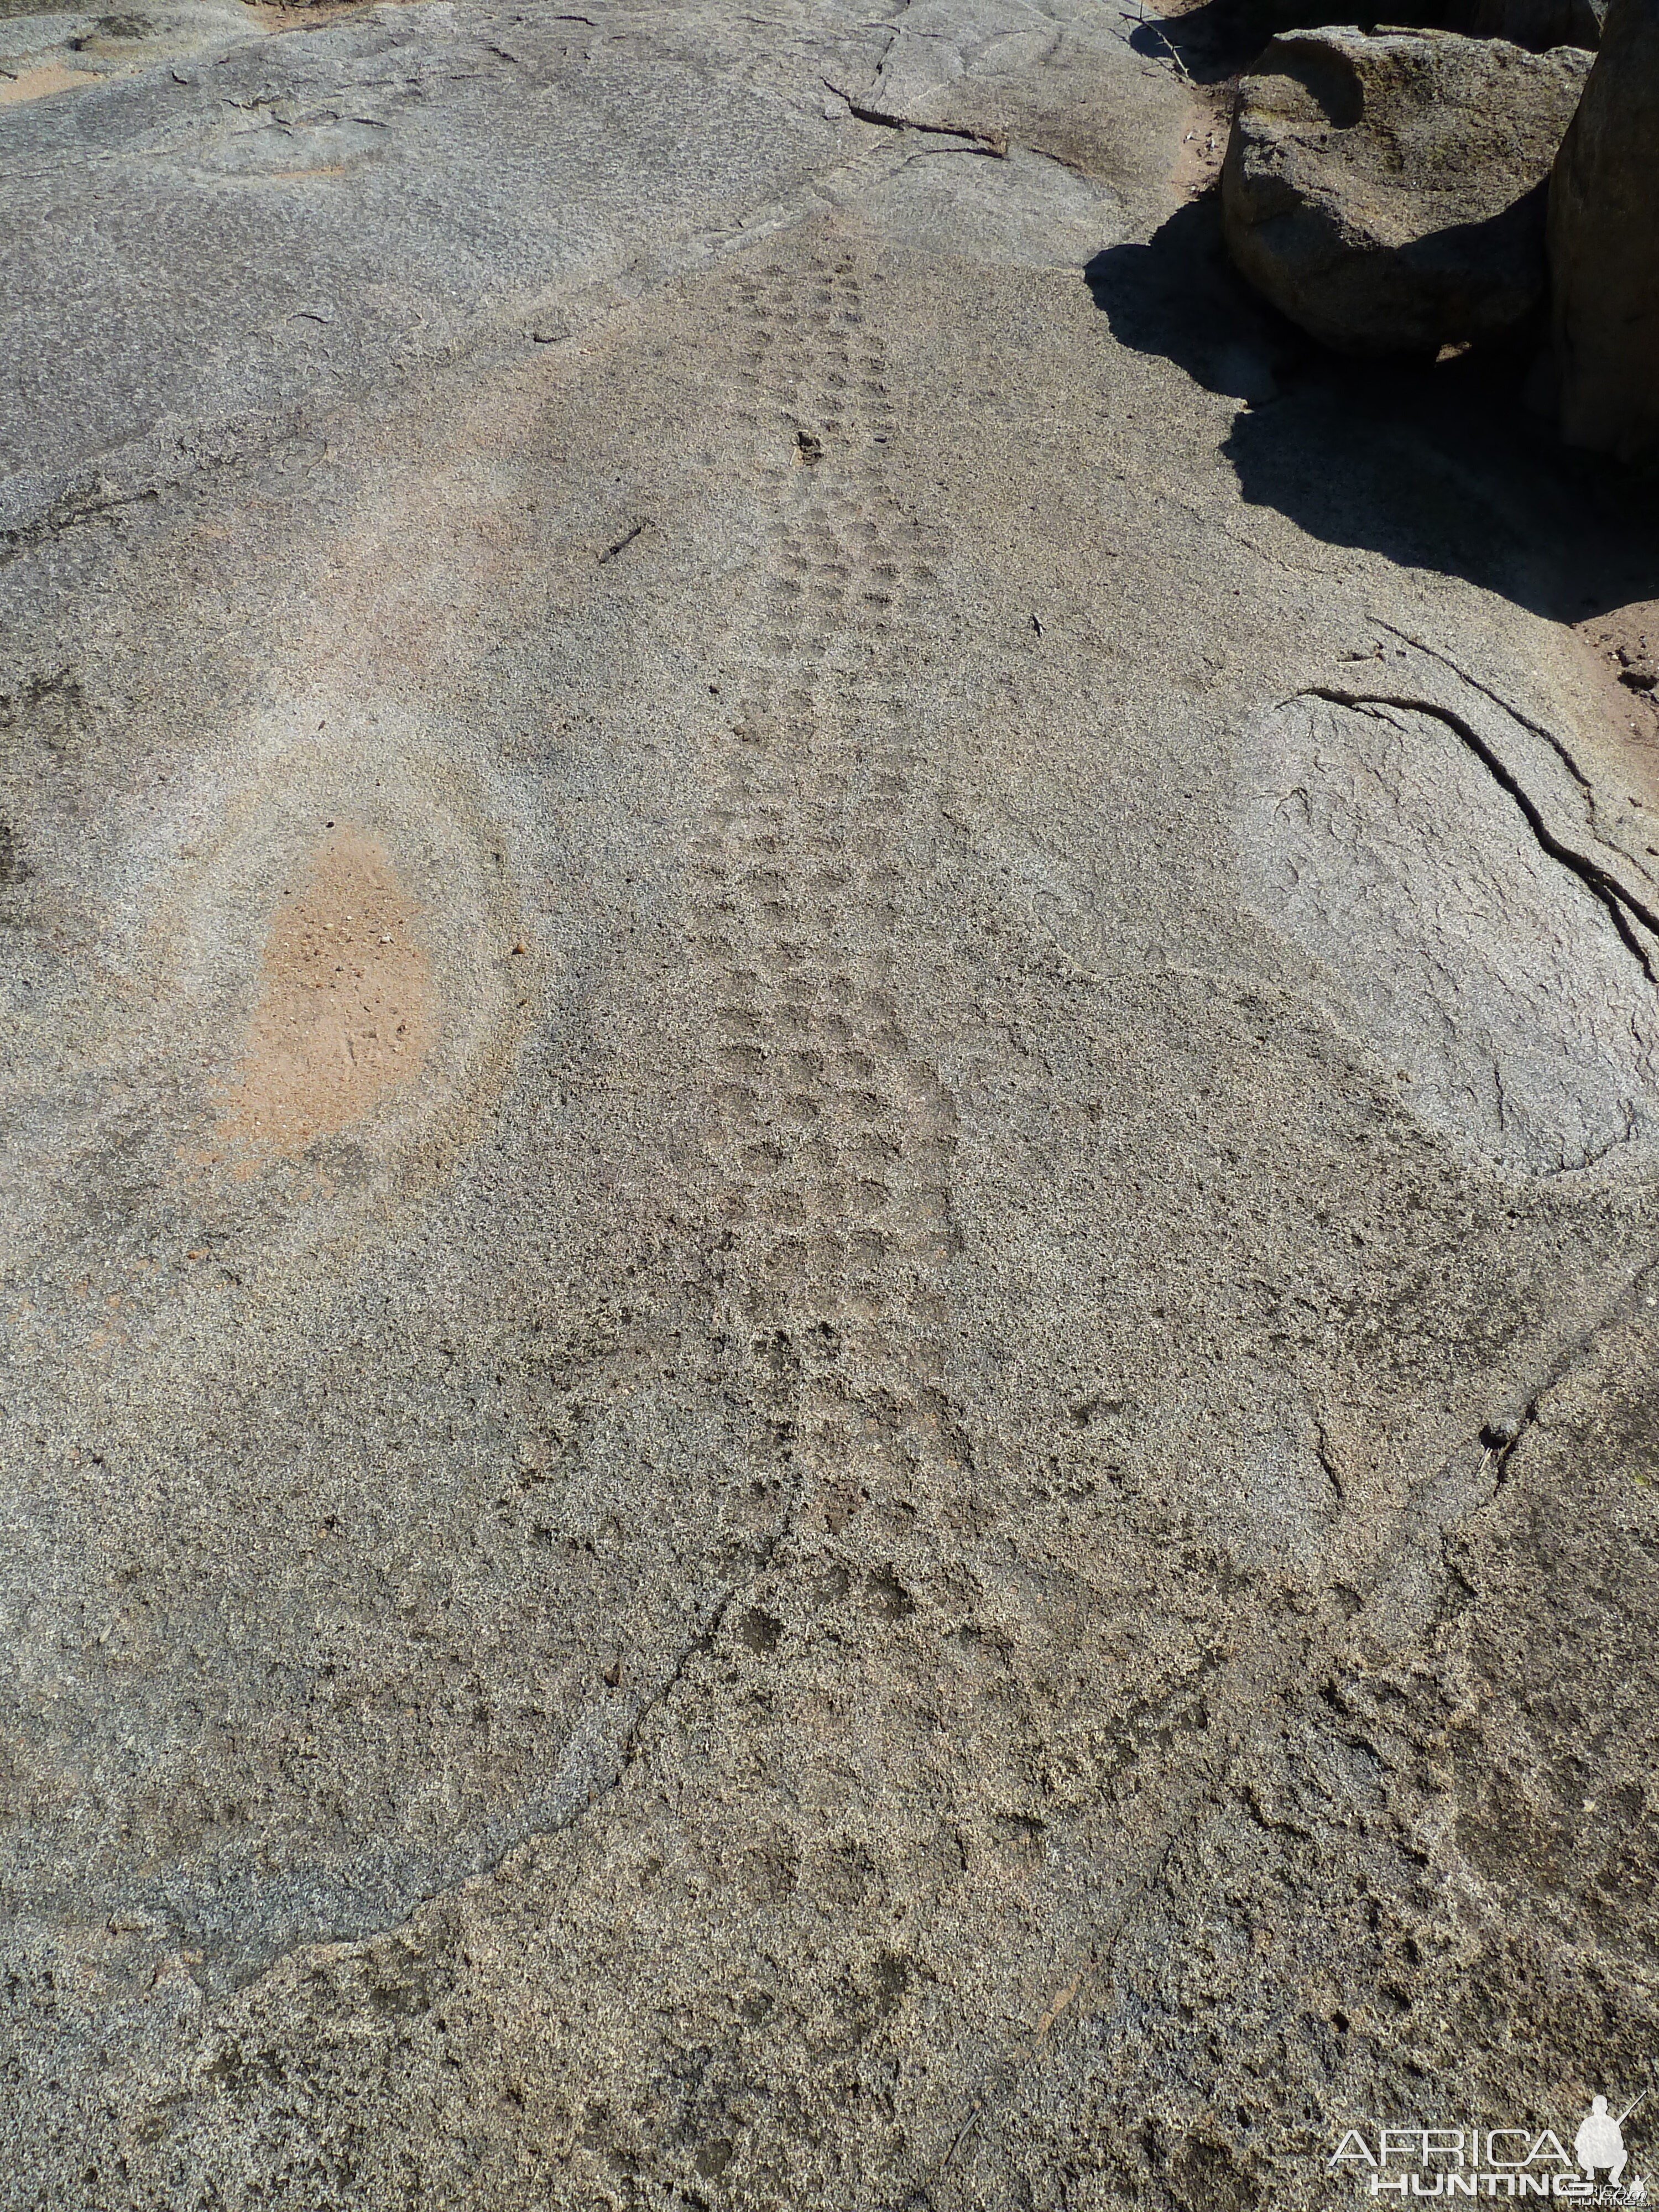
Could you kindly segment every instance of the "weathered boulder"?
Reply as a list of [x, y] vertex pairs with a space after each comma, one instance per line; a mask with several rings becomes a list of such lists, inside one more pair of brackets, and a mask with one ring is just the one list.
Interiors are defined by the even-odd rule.
[[1563, 432], [1571, 443], [1633, 459], [1659, 452], [1659, 0], [1612, 0], [1601, 48], [1555, 164], [1549, 194], [1548, 238]]
[[1351, 354], [1432, 353], [1448, 344], [1488, 341], [1513, 331], [1544, 304], [1547, 280], [1544, 239], [1547, 176], [1592, 63], [1589, 54], [1566, 46], [1537, 57], [1511, 44], [1429, 30], [1371, 34], [1340, 28], [1286, 33], [1273, 39], [1241, 88], [1222, 180], [1228, 246], [1240, 271], [1285, 313], [1322, 342]]

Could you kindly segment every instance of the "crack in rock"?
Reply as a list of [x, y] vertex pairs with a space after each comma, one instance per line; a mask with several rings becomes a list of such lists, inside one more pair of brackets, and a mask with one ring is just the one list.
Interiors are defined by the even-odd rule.
[[927, 122], [861, 103], [827, 77], [822, 80], [827, 89], [845, 102], [852, 116], [857, 120], [886, 128], [917, 131], [959, 140], [994, 158], [1006, 159], [1010, 144], [1005, 135], [956, 125]]
[[1330, 1019], [1363, 1040], [1414, 1115], [1513, 1169], [1548, 1175], [1588, 1169], [1611, 1152], [1655, 1135], [1652, 1101], [1658, 1067], [1659, 900], [1590, 818], [1595, 797], [1541, 734], [1478, 684], [1452, 692], [1446, 655], [1425, 650], [1415, 666], [1331, 670], [1285, 697], [1242, 732], [1237, 849], [1251, 903], [1275, 935], [1316, 962], [1297, 987], [1326, 1001]]
[[1542, 853], [1576, 877], [1606, 910], [1618, 934], [1651, 983], [1657, 981], [1650, 957], [1632, 927], [1632, 916], [1650, 932], [1659, 937], [1659, 913], [1633, 895], [1596, 861], [1567, 844], [1550, 830], [1540, 807], [1492, 747], [1464, 717], [1420, 694], [1364, 692], [1329, 684], [1310, 686], [1297, 695], [1367, 714], [1388, 708], [1427, 715], [1452, 732], [1516, 805]]

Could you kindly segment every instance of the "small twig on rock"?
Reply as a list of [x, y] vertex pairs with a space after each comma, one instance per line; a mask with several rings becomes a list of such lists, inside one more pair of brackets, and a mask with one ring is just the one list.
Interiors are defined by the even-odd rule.
[[962, 139], [997, 158], [1006, 158], [1009, 143], [1004, 134], [980, 131], [963, 125], [921, 121], [860, 104], [826, 77], [821, 79], [828, 90], [844, 101], [854, 118], [887, 128], [915, 130], [925, 133]]
[[636, 524], [598, 556], [599, 565], [605, 565], [613, 559], [641, 536], [650, 525], [650, 518], [646, 518]]

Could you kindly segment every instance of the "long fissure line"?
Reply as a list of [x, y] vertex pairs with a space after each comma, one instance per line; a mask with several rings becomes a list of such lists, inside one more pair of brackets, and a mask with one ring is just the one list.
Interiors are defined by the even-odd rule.
[[1648, 953], [1632, 927], [1632, 916], [1659, 938], [1659, 914], [1630, 893], [1595, 861], [1564, 842], [1550, 830], [1537, 805], [1491, 746], [1467, 720], [1439, 703], [1417, 695], [1356, 693], [1332, 685], [1310, 686], [1297, 696], [1358, 711], [1387, 708], [1425, 714], [1451, 732], [1514, 802], [1545, 854], [1573, 874], [1607, 910], [1620, 938], [1651, 982], [1659, 982]]

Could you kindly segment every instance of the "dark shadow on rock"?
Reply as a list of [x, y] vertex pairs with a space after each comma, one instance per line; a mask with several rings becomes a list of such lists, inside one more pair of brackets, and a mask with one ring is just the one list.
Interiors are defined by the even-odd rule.
[[1501, 38], [1540, 54], [1559, 45], [1574, 45], [1593, 52], [1599, 45], [1606, 9], [1605, 0], [1451, 0], [1445, 27], [1469, 36]]
[[1131, 49], [1146, 58], [1165, 64], [1173, 59], [1194, 84], [1217, 85], [1237, 75], [1261, 50], [1272, 33], [1261, 30], [1261, 0], [1204, 0], [1202, 4], [1182, 14], [1164, 17], [1148, 13], [1129, 34]]
[[[1218, 85], [1246, 70], [1276, 33], [1341, 22], [1369, 31], [1383, 23], [1397, 26], [1443, 27], [1449, 5], [1477, 5], [1477, 0], [1401, 0], [1398, 6], [1344, 6], [1341, 0], [1202, 0], [1202, 4], [1175, 15], [1148, 14], [1130, 33], [1131, 49], [1146, 58], [1167, 64], [1173, 58], [1191, 81], [1200, 86]], [[1513, 0], [1512, 4], [1571, 6], [1575, 0]], [[1576, 0], [1579, 6], [1588, 7], [1589, 0]]]
[[1659, 594], [1659, 540], [1651, 526], [1651, 497], [1625, 471], [1561, 445], [1552, 419], [1528, 405], [1528, 386], [1539, 356], [1536, 340], [1531, 352], [1471, 353], [1443, 364], [1362, 363], [1316, 356], [1273, 405], [1241, 411], [1224, 447], [1248, 503], [1273, 507], [1323, 543], [1376, 551], [1399, 564], [1462, 577], [1556, 621], [1572, 623]]
[[1537, 298], [1542, 299], [1548, 287], [1545, 240], [1549, 179], [1546, 177], [1493, 215], [1423, 233], [1401, 249], [1401, 258], [1406, 265], [1458, 278], [1467, 284], [1472, 276], [1486, 282], [1494, 270], [1513, 277], [1516, 289], [1526, 281], [1528, 267], [1535, 270]]
[[1105, 313], [1117, 342], [1135, 351], [1169, 357], [1206, 389], [1257, 406], [1273, 399], [1312, 350], [1312, 343], [1259, 299], [1232, 269], [1221, 240], [1218, 197], [1212, 191], [1176, 210], [1146, 245], [1124, 245], [1103, 250], [1087, 264], [1085, 273], [1095, 305]]
[[1544, 345], [1541, 329], [1505, 350], [1472, 351], [1449, 362], [1349, 360], [1322, 349], [1257, 298], [1230, 267], [1221, 238], [1218, 194], [1212, 192], [1176, 211], [1145, 246], [1115, 246], [1095, 257], [1085, 271], [1093, 297], [1121, 345], [1170, 360], [1205, 388], [1243, 403], [1224, 447], [1248, 503], [1273, 507], [1323, 543], [1376, 552], [1399, 564], [1462, 577], [1555, 620], [1572, 623], [1659, 594], [1659, 534], [1652, 526], [1652, 486], [1607, 463], [1563, 447], [1549, 418], [1527, 404]]

